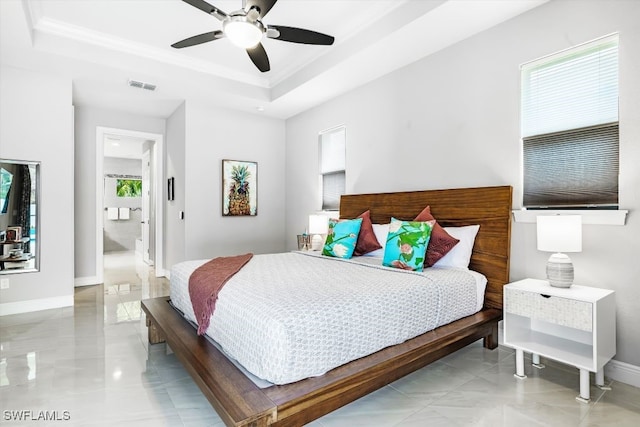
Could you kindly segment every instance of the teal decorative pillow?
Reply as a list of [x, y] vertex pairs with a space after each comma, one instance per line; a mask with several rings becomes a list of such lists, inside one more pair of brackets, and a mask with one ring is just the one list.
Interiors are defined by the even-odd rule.
[[343, 220], [329, 219], [328, 232], [322, 254], [323, 255], [348, 259], [352, 257], [356, 244], [363, 219], [359, 218], [351, 220]]
[[391, 217], [383, 261], [384, 266], [416, 271], [422, 271], [427, 247], [435, 221], [435, 220], [423, 222], [417, 221], [401, 221]]

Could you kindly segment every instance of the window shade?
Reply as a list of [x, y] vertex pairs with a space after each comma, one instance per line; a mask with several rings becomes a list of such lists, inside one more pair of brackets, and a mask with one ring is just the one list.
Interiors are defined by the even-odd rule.
[[522, 66], [522, 136], [525, 137], [614, 122], [618, 121], [618, 35], [599, 40], [574, 49], [569, 53], [565, 52]]
[[523, 138], [524, 158], [524, 194], [523, 203], [525, 207], [573, 207], [618, 206], [618, 182], [619, 160], [618, 123], [609, 125], [586, 128], [566, 132]]
[[613, 35], [559, 53], [522, 66], [522, 107], [523, 175], [523, 206], [530, 208], [553, 208], [618, 207], [619, 140], [618, 117], [618, 35]]
[[339, 210], [340, 196], [344, 194], [345, 186], [345, 171], [340, 171], [338, 172], [328, 173], [322, 175], [322, 210]]

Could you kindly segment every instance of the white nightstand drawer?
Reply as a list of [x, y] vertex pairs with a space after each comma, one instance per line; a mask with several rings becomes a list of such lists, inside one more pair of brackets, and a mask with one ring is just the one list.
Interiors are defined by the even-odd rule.
[[563, 326], [590, 332], [593, 330], [593, 321], [592, 314], [593, 306], [591, 302], [579, 301], [570, 299], [514, 289], [505, 288], [505, 310], [509, 313], [540, 320]]

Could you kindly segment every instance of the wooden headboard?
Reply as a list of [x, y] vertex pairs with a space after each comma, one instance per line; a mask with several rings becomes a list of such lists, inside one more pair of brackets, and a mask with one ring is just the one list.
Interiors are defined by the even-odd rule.
[[429, 204], [431, 212], [441, 226], [458, 226], [479, 224], [480, 228], [476, 238], [469, 268], [485, 275], [488, 280], [487, 289], [485, 293], [485, 308], [502, 308], [503, 296], [502, 287], [509, 282], [509, 271], [512, 194], [512, 186], [487, 187], [367, 194], [345, 195], [341, 196], [340, 211], [340, 218], [355, 218], [366, 210], [370, 210], [372, 223], [388, 223], [391, 217], [404, 220], [412, 220]]

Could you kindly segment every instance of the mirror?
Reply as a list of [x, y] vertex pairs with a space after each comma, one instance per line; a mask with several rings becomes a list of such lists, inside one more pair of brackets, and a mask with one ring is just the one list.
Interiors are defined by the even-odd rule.
[[10, 274], [39, 271], [39, 171], [40, 163], [32, 161], [23, 161], [0, 159], [0, 274]]

